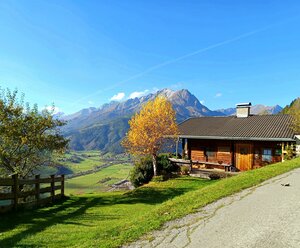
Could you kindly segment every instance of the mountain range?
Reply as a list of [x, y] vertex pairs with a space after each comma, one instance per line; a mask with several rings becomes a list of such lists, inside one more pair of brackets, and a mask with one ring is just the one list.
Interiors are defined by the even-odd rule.
[[[70, 148], [76, 150], [87, 150], [96, 149], [101, 150], [104, 152], [121, 153], [123, 150], [119, 143], [125, 135], [129, 127], [128, 121], [134, 113], [138, 112], [144, 104], [158, 96], [166, 97], [172, 104], [176, 114], [177, 121], [180, 122], [190, 117], [209, 116], [220, 116], [235, 115], [235, 108], [212, 110], [200, 103], [198, 99], [186, 89], [175, 91], [168, 89], [164, 89], [138, 98], [131, 99], [121, 102], [115, 102], [115, 101], [105, 104], [99, 108], [92, 107], [92, 108], [83, 109], [71, 115], [60, 115], [60, 117], [69, 123], [62, 130], [65, 136], [70, 139]], [[265, 106], [260, 104], [252, 106], [251, 111], [252, 114], [275, 114], [281, 111], [282, 109], [279, 105], [273, 106]]]

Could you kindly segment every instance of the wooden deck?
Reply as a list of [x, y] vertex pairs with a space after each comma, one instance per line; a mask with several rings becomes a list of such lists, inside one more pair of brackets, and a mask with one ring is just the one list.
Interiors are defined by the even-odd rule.
[[203, 169], [212, 169], [210, 168], [206, 168], [209, 167], [223, 167], [224, 169], [224, 171], [232, 171], [233, 169], [233, 168], [232, 164], [218, 163], [214, 162], [198, 161], [192, 161], [192, 170], [193, 168], [196, 169], [198, 168]]
[[169, 159], [172, 163], [185, 164], [190, 164], [193, 162], [190, 160], [183, 159], [173, 158], [169, 158]]
[[223, 167], [224, 169], [224, 171], [233, 171], [233, 167], [232, 164], [220, 163], [203, 161], [187, 160], [183, 159], [169, 158], [169, 160], [173, 163], [175, 163], [181, 166], [182, 165], [187, 165], [191, 166], [191, 170], [204, 169], [211, 169], [206, 167], [215, 167], [213, 166], [219, 167]]

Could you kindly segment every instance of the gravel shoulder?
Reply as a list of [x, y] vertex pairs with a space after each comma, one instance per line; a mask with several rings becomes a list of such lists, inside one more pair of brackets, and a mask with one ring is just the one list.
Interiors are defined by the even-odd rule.
[[[130, 248], [137, 247], [157, 247], [162, 248], [169, 247], [173, 248], [194, 247], [249, 247], [253, 248], [300, 247], [300, 169], [295, 170], [271, 179], [257, 186], [244, 190], [239, 193], [233, 195], [219, 200], [200, 209], [195, 214], [190, 214], [183, 218], [168, 222], [159, 230], [151, 233], [126, 247]], [[284, 185], [289, 184], [289, 186], [281, 186]]]

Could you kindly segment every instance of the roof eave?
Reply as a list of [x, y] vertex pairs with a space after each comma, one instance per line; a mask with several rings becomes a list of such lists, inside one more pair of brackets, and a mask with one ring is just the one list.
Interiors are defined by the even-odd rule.
[[234, 140], [253, 141], [277, 141], [286, 142], [295, 141], [295, 139], [291, 138], [275, 138], [257, 137], [237, 137], [219, 136], [202, 136], [184, 135], [179, 135], [179, 138], [184, 138], [197, 139], [201, 139], [220, 140]]

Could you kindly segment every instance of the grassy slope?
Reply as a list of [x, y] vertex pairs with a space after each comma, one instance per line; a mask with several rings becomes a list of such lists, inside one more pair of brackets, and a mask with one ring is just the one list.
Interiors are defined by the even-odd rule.
[[158, 228], [164, 223], [169, 220], [180, 217], [192, 212], [205, 205], [223, 197], [237, 192], [241, 190], [258, 184], [265, 180], [275, 176], [300, 167], [300, 158], [294, 160], [267, 166], [263, 168], [246, 172], [234, 177], [218, 181], [211, 181], [189, 178], [181, 178], [162, 183], [153, 183], [129, 193], [104, 193], [70, 198], [61, 205], [20, 213], [1, 216], [0, 229], [0, 245], [5, 246], [36, 247], [40, 246], [55, 247], [62, 245], [66, 247], [89, 247], [93, 246], [102, 247], [116, 247], [133, 240], [150, 231]]
[[77, 156], [81, 159], [83, 160], [78, 163], [76, 163], [69, 161], [61, 162], [59, 163], [66, 167], [73, 171], [73, 173], [76, 173], [89, 170], [94, 168], [96, 166], [102, 165], [103, 163], [100, 156], [100, 152], [98, 151], [92, 151], [76, 152], [72, 151], [71, 153], [65, 155], [66, 158], [69, 159], [73, 156]]
[[[110, 185], [128, 177], [129, 172], [133, 165], [125, 164], [119, 164], [117, 165], [113, 165], [104, 169], [98, 172], [84, 176], [77, 177], [70, 179], [66, 180], [65, 190], [67, 195], [74, 194], [81, 194], [101, 192], [109, 189], [109, 185]], [[112, 178], [104, 183], [99, 183], [100, 179], [101, 180], [105, 178]]]
[[110, 247], [119, 243], [121, 241], [116, 239], [121, 233], [126, 232], [136, 225], [136, 218], [142, 218], [147, 213], [161, 204], [161, 203], [192, 190], [214, 183], [211, 181], [187, 177], [177, 179], [162, 183], [154, 183], [136, 190], [132, 192], [124, 193], [119, 192], [88, 195], [80, 197], [72, 197], [61, 205], [35, 210], [29, 212], [13, 214], [3, 217], [0, 223], [0, 244], [5, 247], [15, 247], [20, 246], [27, 247], [57, 247], [61, 246], [66, 247]]
[[[102, 157], [100, 157], [100, 152], [98, 151], [86, 151], [78, 152], [72, 151], [63, 155], [63, 159], [64, 157], [65, 161], [59, 161], [55, 164], [59, 164], [65, 167], [70, 171], [73, 173], [76, 173], [85, 171], [90, 170], [97, 166], [104, 164], [103, 160], [102, 162]], [[42, 177], [46, 177], [50, 175], [55, 174], [57, 173], [58, 169], [54, 167], [48, 167], [42, 166], [44, 167], [39, 167], [36, 172], [36, 174], [40, 174]], [[75, 156], [82, 160], [77, 163], [71, 160], [72, 156]]]
[[43, 167], [38, 167], [36, 171], [35, 170], [34, 174], [38, 174], [42, 177], [47, 177], [51, 175], [55, 175], [57, 173], [57, 169], [53, 167], [45, 166], [41, 166]]
[[[67, 180], [66, 183], [65, 191], [67, 195], [74, 194], [82, 194], [102, 192], [108, 190], [110, 185], [128, 177], [129, 172], [132, 167], [130, 164], [117, 164], [88, 175], [82, 176]], [[63, 158], [59, 162], [60, 164], [69, 169], [74, 173], [90, 170], [97, 166], [102, 165], [110, 162], [105, 162], [101, 159], [109, 158], [113, 155], [106, 154], [105, 156], [100, 156], [100, 151], [71, 151], [70, 153], [66, 153]], [[37, 174], [41, 174], [42, 177], [46, 177], [52, 174], [56, 174], [57, 169], [53, 167], [41, 167], [37, 173]], [[120, 160], [124, 161], [128, 161], [128, 158], [123, 156], [114, 156], [114, 158]], [[100, 179], [101, 180], [105, 178], [112, 178], [104, 183], [99, 183]]]

